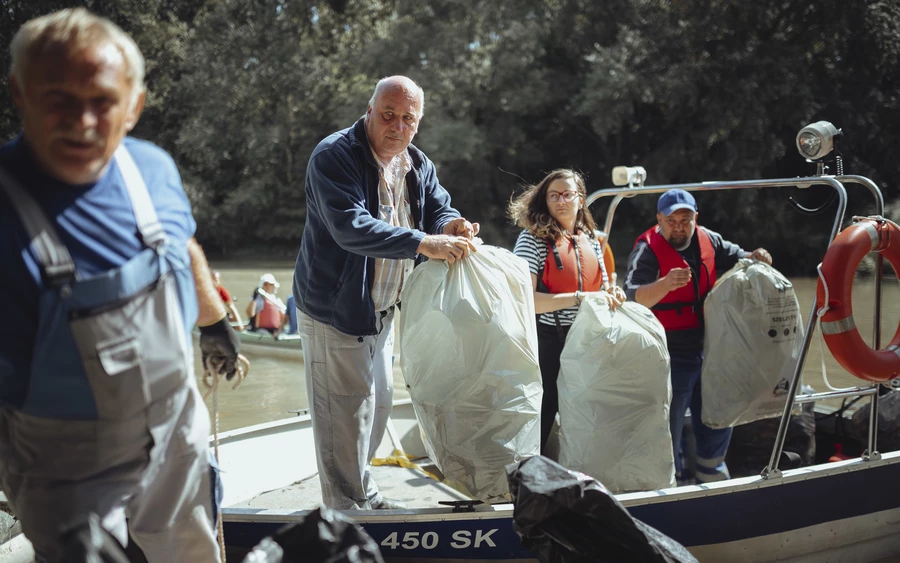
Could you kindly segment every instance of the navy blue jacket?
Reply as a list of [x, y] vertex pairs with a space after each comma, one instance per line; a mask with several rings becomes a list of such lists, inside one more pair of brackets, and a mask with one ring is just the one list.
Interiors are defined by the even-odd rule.
[[356, 336], [376, 334], [376, 322], [371, 290], [373, 285], [375, 258], [417, 259], [417, 248], [426, 234], [440, 234], [447, 223], [460, 215], [450, 204], [450, 196], [439, 183], [433, 163], [419, 150], [411, 144], [407, 150], [413, 168], [406, 176], [407, 191], [416, 229], [396, 227], [378, 219], [379, 169], [368, 142], [363, 118], [351, 127], [332, 134], [319, 143], [309, 159], [306, 176], [307, 215], [293, 281], [293, 293], [297, 307], [312, 318], [344, 333]]

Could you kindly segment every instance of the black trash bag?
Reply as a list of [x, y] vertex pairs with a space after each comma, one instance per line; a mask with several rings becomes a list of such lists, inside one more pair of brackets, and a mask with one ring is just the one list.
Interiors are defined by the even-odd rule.
[[67, 531], [63, 536], [64, 552], [62, 563], [132, 563], [119, 541], [108, 531], [102, 526], [100, 518], [95, 514], [91, 513], [86, 522]]
[[284, 527], [270, 537], [263, 540], [244, 558], [244, 563], [384, 563], [378, 546], [363, 528], [341, 513], [320, 506], [301, 521]]
[[584, 474], [569, 470], [544, 456], [536, 456], [506, 467], [511, 494], [514, 499], [514, 527], [524, 546], [542, 563], [632, 562], [663, 563], [697, 563], [696, 559], [682, 545], [655, 529], [633, 518], [611, 493], [598, 481]]
[[[759, 475], [769, 462], [780, 423], [780, 417], [755, 421], [734, 427], [732, 436], [726, 456], [726, 462], [732, 478]], [[816, 421], [813, 402], [802, 404], [800, 415], [791, 415], [783, 451], [799, 455], [799, 466], [810, 466], [816, 461]], [[778, 466], [782, 469], [789, 469], [784, 466]]]
[[[878, 406], [878, 427], [876, 449], [880, 452], [886, 452], [900, 450], [900, 391], [890, 391], [880, 396]], [[866, 448], [868, 443], [869, 421], [871, 406], [871, 399], [863, 399], [864, 404], [852, 415], [848, 429], [848, 433]]]

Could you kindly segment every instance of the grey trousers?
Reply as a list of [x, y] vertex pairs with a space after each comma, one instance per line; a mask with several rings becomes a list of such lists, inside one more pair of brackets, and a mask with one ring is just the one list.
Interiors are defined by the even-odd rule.
[[8, 409], [0, 409], [0, 483], [22, 525], [24, 534], [33, 544], [38, 562], [54, 562], [63, 558], [62, 530], [84, 522], [90, 512], [96, 513], [106, 528], [125, 546], [128, 531], [151, 563], [179, 563], [220, 562], [219, 554], [213, 528], [207, 449], [209, 426], [208, 412], [195, 386], [183, 388], [155, 403], [139, 415], [123, 421], [62, 421], [36, 418]]
[[393, 308], [383, 316], [378, 312], [378, 335], [360, 337], [347, 335], [300, 312], [299, 324], [304, 356], [305, 376], [312, 420], [323, 501], [326, 506], [336, 509], [368, 509], [381, 502], [381, 496], [371, 474], [371, 461], [384, 435], [392, 407], [393, 390], [392, 371], [393, 336]]

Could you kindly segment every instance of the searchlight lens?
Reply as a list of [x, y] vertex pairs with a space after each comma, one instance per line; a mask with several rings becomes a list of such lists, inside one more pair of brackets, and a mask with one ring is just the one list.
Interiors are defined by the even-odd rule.
[[819, 153], [822, 143], [821, 139], [812, 133], [808, 132], [800, 133], [798, 144], [801, 154], [807, 158], [811, 159], [815, 159]]
[[841, 130], [837, 128], [829, 122], [825, 121], [820, 121], [803, 127], [798, 134], [796, 140], [797, 148], [802, 157], [812, 160], [820, 160], [829, 154], [834, 149], [834, 138], [841, 134]]

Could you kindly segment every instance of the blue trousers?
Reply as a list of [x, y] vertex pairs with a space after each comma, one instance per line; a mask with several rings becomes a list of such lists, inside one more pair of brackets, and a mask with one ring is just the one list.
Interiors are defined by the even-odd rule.
[[712, 429], [702, 423], [702, 405], [700, 379], [703, 359], [702, 351], [693, 353], [670, 350], [671, 366], [672, 399], [670, 411], [670, 424], [677, 477], [681, 478], [684, 464], [682, 449], [682, 434], [687, 410], [690, 406], [692, 425], [696, 440], [697, 458], [696, 470], [697, 483], [725, 480], [730, 477], [724, 460], [732, 434], [732, 428]]
[[287, 298], [286, 307], [286, 313], [288, 316], [288, 325], [285, 332], [288, 334], [299, 334], [298, 310], [295, 306], [295, 301], [293, 295], [292, 295]]

